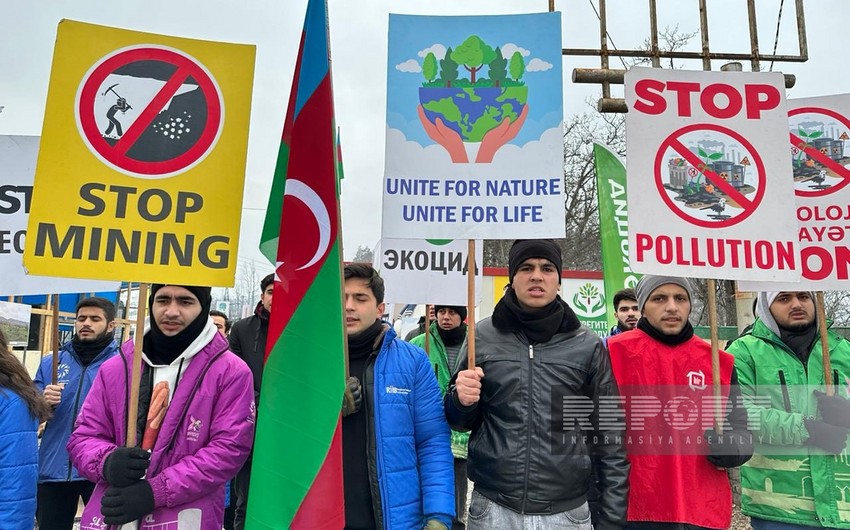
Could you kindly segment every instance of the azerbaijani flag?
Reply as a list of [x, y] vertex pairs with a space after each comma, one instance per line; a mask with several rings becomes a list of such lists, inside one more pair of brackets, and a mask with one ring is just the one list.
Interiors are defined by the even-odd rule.
[[344, 333], [342, 301], [341, 246], [339, 240], [338, 171], [327, 23], [326, 0], [309, 0], [307, 12], [260, 249], [277, 266], [255, 445], [246, 526], [249, 530], [272, 529], [340, 529], [344, 527], [344, 507], [341, 442], [341, 408], [344, 385]]

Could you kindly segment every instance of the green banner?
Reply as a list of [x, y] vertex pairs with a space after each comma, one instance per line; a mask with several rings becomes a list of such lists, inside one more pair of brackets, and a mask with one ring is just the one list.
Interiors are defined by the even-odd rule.
[[[612, 301], [615, 293], [623, 288], [635, 286], [641, 275], [632, 272], [629, 262], [628, 219], [626, 172], [625, 165], [618, 155], [605, 146], [595, 142], [594, 149], [595, 167], [596, 171], [599, 209], [605, 300]], [[609, 328], [616, 325], [616, 318], [611, 306], [606, 311]]]

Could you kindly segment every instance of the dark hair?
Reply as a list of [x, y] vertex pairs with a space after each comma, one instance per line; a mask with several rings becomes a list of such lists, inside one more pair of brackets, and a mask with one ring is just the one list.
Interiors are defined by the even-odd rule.
[[90, 297], [82, 300], [76, 305], [75, 314], [79, 313], [80, 309], [86, 307], [94, 307], [102, 309], [107, 322], [113, 322], [116, 318], [116, 309], [114, 303], [107, 299], [100, 297]]
[[637, 301], [636, 291], [632, 288], [625, 288], [615, 293], [613, 299], [613, 309], [617, 310], [619, 303], [624, 300], [633, 300]]
[[370, 263], [351, 263], [345, 266], [344, 273], [345, 280], [353, 278], [363, 279], [367, 281], [367, 286], [373, 293], [378, 304], [383, 303], [385, 289], [383, 280]]
[[51, 407], [38, 392], [25, 368], [9, 349], [9, 344], [1, 329], [0, 331], [0, 389], [8, 389], [17, 394], [26, 404], [31, 415], [37, 418], [40, 422], [48, 420], [52, 413]]
[[260, 285], [261, 289], [261, 293], [265, 293], [266, 288], [274, 282], [274, 273], [271, 273], [266, 276], [261, 280]]
[[225, 332], [229, 332], [231, 327], [231, 323], [226, 314], [220, 311], [216, 310], [212, 310], [208, 312], [210, 316], [216, 316], [224, 318]]

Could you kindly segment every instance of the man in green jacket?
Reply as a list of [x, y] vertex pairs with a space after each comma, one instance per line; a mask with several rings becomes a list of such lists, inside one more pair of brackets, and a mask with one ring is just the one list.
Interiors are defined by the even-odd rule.
[[727, 350], [735, 356], [739, 381], [755, 439], [755, 455], [741, 470], [743, 512], [751, 517], [753, 530], [770, 530], [810, 528], [850, 528], [850, 464], [848, 460], [847, 438], [850, 427], [850, 402], [846, 399], [850, 382], [850, 342], [830, 330], [827, 335], [835, 397], [824, 394], [823, 358], [813, 295], [810, 291], [760, 292], [757, 304], [756, 321], [750, 331], [736, 340]]
[[[459, 353], [467, 335], [467, 326], [464, 322], [467, 316], [467, 308], [462, 306], [435, 305], [433, 309], [436, 317], [429, 330], [429, 358], [435, 372], [441, 391], [441, 395], [445, 395], [450, 380], [459, 365]], [[465, 520], [468, 480], [466, 468], [468, 433], [451, 431], [451, 446], [454, 459], [456, 513], [451, 530], [465, 530]], [[425, 349], [425, 333], [413, 338], [410, 343]]]

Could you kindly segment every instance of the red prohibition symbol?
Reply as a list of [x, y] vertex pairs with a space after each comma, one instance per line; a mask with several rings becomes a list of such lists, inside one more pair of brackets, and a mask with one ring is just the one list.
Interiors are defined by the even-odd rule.
[[[694, 124], [682, 128], [669, 135], [660, 145], [654, 163], [656, 189], [671, 211], [687, 222], [705, 228], [717, 228], [733, 226], [743, 221], [757, 209], [764, 195], [766, 174], [762, 158], [749, 141], [737, 132], [725, 127], [713, 124]], [[723, 150], [710, 152], [698, 147], [696, 153], [684, 143], [690, 133], [697, 133], [701, 138], [709, 137], [711, 143], [723, 145]], [[730, 146], [740, 146], [742, 153], [735, 152]], [[729, 159], [734, 153], [741, 160]], [[748, 170], [748, 166], [754, 166], [754, 173]]]
[[95, 156], [112, 168], [128, 175], [146, 178], [162, 178], [180, 174], [200, 163], [214, 147], [221, 133], [224, 117], [224, 108], [220, 88], [210, 73], [198, 60], [176, 49], [152, 45], [141, 45], [117, 50], [104, 57], [89, 70], [80, 83], [75, 103], [75, 112], [78, 129], [86, 145]]

